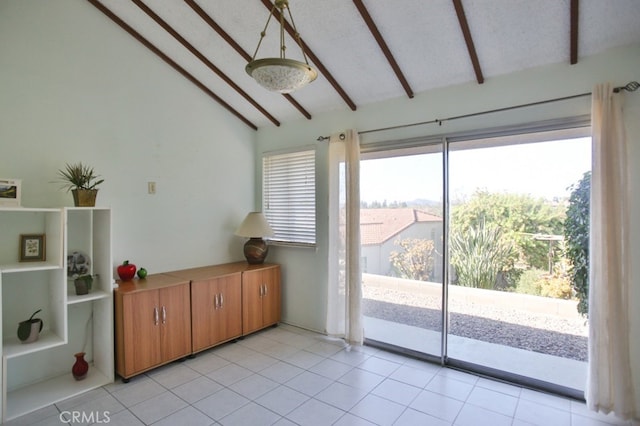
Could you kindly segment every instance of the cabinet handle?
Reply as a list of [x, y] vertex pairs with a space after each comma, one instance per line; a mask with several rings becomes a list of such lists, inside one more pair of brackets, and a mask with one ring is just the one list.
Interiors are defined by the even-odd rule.
[[222, 292], [219, 296], [220, 304], [220, 308], [223, 308], [224, 300]]
[[214, 296], [214, 310], [217, 310], [219, 307], [218, 296], [216, 293]]
[[268, 289], [267, 284], [263, 284], [264, 288], [264, 292], [263, 296], [266, 296], [268, 292]]
[[263, 284], [260, 284], [259, 297], [263, 297], [263, 290], [264, 292]]
[[162, 323], [165, 324], [166, 322], [166, 311], [165, 306], [162, 306]]
[[159, 316], [157, 307], [154, 307], [154, 325], [158, 325], [159, 321]]

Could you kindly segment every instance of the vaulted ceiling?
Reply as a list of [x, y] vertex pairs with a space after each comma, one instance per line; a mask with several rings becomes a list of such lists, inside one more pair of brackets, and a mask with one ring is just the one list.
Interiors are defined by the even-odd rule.
[[[575, 64], [585, 57], [612, 47], [640, 43], [640, 0], [289, 0], [289, 5], [310, 64], [319, 71], [318, 80], [288, 96], [266, 91], [243, 71], [254, 52], [273, 3], [269, 0], [88, 0], [109, 19], [132, 36], [132, 41], [144, 45], [210, 97], [252, 128], [271, 126], [298, 119], [312, 119], [315, 114], [331, 110], [354, 111], [363, 105], [398, 97], [412, 98], [415, 94], [435, 88], [474, 81], [478, 84], [496, 76], [543, 65], [557, 63]], [[278, 56], [279, 38], [277, 22], [271, 22], [257, 57]], [[302, 60], [302, 54], [289, 33], [286, 37], [287, 57]]]

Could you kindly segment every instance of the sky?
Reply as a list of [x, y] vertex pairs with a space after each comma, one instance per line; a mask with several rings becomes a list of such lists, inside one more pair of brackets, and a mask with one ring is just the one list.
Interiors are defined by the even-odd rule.
[[[479, 189], [495, 192], [505, 192], [531, 195], [548, 199], [568, 197], [570, 193], [568, 188], [579, 181], [585, 172], [591, 169], [591, 138], [580, 138], [567, 140], [453, 151], [449, 155], [449, 168], [450, 202], [466, 199]], [[398, 202], [425, 199], [436, 201], [442, 200], [442, 155], [437, 153], [369, 160], [363, 160], [360, 167], [361, 200], [365, 202], [379, 201]]]

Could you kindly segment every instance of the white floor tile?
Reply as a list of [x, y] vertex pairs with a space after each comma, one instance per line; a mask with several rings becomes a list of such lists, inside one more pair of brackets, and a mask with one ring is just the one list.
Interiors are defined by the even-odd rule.
[[226, 388], [215, 393], [208, 397], [196, 402], [193, 406], [208, 416], [217, 421], [230, 414], [250, 402], [249, 400], [234, 392]]
[[259, 374], [281, 384], [286, 382], [300, 374], [304, 372], [305, 370], [301, 368], [285, 362], [280, 361], [260, 371]]
[[358, 368], [375, 373], [379, 375], [385, 376], [389, 376], [399, 368], [402, 364], [375, 356], [372, 356], [358, 366]]
[[111, 394], [126, 407], [131, 407], [146, 400], [166, 392], [166, 389], [156, 382], [144, 376], [134, 378], [128, 383], [122, 385], [115, 388], [116, 390]]
[[570, 426], [571, 422], [570, 412], [547, 405], [520, 398], [515, 414], [515, 418], [520, 419], [533, 424], [543, 426]]
[[249, 403], [236, 411], [220, 420], [219, 423], [225, 426], [270, 426], [280, 420], [281, 416], [255, 403]]
[[310, 397], [302, 393], [285, 386], [280, 386], [263, 395], [256, 400], [257, 403], [278, 414], [285, 416], [308, 400]]
[[137, 417], [146, 424], [151, 424], [165, 417], [186, 407], [187, 403], [182, 400], [172, 393], [168, 391], [138, 404], [130, 408], [130, 411]]
[[315, 398], [338, 408], [342, 410], [347, 411], [354, 407], [357, 403], [365, 397], [368, 393], [367, 391], [352, 387], [343, 383], [335, 382], [314, 397]]
[[278, 383], [257, 374], [255, 374], [233, 384], [228, 387], [232, 390], [248, 399], [253, 400], [273, 389], [279, 386]]
[[310, 399], [292, 412], [286, 416], [286, 418], [302, 426], [326, 426], [334, 424], [337, 420], [343, 416], [345, 412], [320, 401], [314, 399]]
[[206, 375], [206, 376], [225, 386], [229, 386], [241, 380], [254, 374], [256, 374], [250, 370], [239, 366], [235, 364], [229, 364], [225, 366]]
[[306, 371], [297, 376], [285, 383], [285, 385], [309, 396], [314, 396], [329, 386], [332, 382], [331, 380], [317, 374]]
[[467, 383], [438, 374], [434, 376], [432, 380], [425, 386], [425, 390], [427, 390], [462, 401], [466, 401], [474, 387], [472, 384]]
[[410, 405], [411, 408], [425, 413], [449, 422], [453, 422], [457, 416], [464, 404], [460, 401], [446, 396], [429, 391], [424, 390], [418, 395]]
[[173, 365], [171, 364], [161, 369], [153, 370], [146, 374], [152, 379], [157, 382], [165, 388], [170, 389], [195, 379], [201, 375], [198, 372], [182, 364], [177, 364]]
[[467, 399], [466, 403], [479, 407], [510, 417], [510, 418], [514, 416], [518, 401], [518, 398], [495, 391], [479, 387], [475, 387]]
[[433, 379], [437, 372], [437, 370], [429, 371], [411, 366], [407, 365], [401, 366], [390, 375], [389, 378], [411, 385], [416, 387], [423, 388]]
[[[178, 425], [201, 426], [208, 426], [214, 424], [214, 420], [204, 414], [191, 406], [189, 406], [162, 419], [154, 424], [154, 426], [173, 426]], [[121, 423], [113, 423], [119, 425]]]
[[351, 413], [382, 426], [392, 425], [400, 416], [406, 408], [406, 406], [394, 402], [375, 395], [369, 394], [364, 398], [349, 411]]
[[326, 359], [310, 368], [309, 371], [313, 372], [333, 380], [336, 380], [354, 368], [347, 364], [342, 363], [331, 359]]
[[324, 357], [303, 350], [299, 350], [299, 351], [292, 355], [284, 359], [284, 361], [291, 364], [304, 369], [308, 369], [312, 367], [320, 362], [324, 360]]
[[337, 380], [340, 382], [369, 392], [381, 383], [385, 378], [385, 377], [374, 373], [359, 369], [360, 368], [355, 368]]
[[468, 404], [466, 404], [461, 410], [454, 423], [455, 426], [510, 426], [512, 422], [512, 417], [508, 416], [480, 407]]
[[344, 414], [333, 426], [376, 426], [376, 424], [368, 421], [364, 419], [349, 413]]
[[437, 426], [451, 426], [451, 423], [416, 410], [409, 408], [403, 412], [403, 413], [397, 420], [394, 424], [394, 426], [416, 426], [420, 425]]
[[409, 405], [421, 391], [421, 389], [392, 379], [386, 379], [371, 392], [373, 394], [400, 404]]
[[184, 384], [176, 387], [172, 389], [172, 392], [188, 403], [192, 404], [222, 389], [223, 386], [207, 377], [201, 376], [200, 377]]

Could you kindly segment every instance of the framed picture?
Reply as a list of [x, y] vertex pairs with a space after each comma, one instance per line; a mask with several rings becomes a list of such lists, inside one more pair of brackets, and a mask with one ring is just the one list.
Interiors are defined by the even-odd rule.
[[0, 178], [0, 206], [16, 207], [20, 207], [21, 199], [21, 180], [17, 179], [4, 179]]
[[46, 261], [46, 234], [32, 234], [30, 235], [20, 235], [20, 262], [35, 261]]

